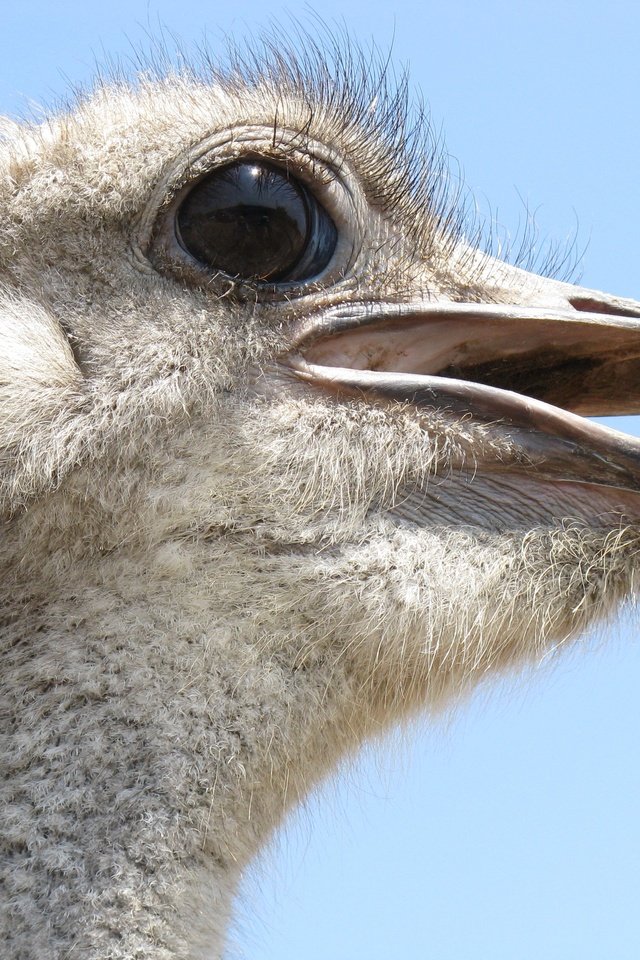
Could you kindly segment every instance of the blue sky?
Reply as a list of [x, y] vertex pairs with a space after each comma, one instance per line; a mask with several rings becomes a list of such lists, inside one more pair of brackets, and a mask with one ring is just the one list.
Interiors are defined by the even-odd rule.
[[[637, 960], [640, 939], [639, 714], [640, 645], [629, 622], [576, 649], [553, 668], [544, 667], [538, 676], [483, 692], [453, 718], [435, 725], [421, 724], [371, 749], [309, 802], [246, 880], [231, 957], [252, 960], [419, 960]], [[577, 233], [583, 284], [640, 298], [638, 157], [640, 136], [640, 5], [629, 2], [459, 2], [338, 3], [324, 0], [321, 13], [327, 23], [337, 19], [365, 43], [373, 39], [409, 72], [426, 99], [483, 212], [492, 211], [503, 228], [513, 233], [533, 209], [542, 234], [561, 242]], [[290, 11], [305, 19], [313, 5], [239, 2], [221, 5], [199, 2], [25, 3], [3, 10], [3, 52], [0, 62], [0, 111], [18, 113], [65, 95], [70, 85], [86, 81], [106, 54], [125, 56], [161, 23], [188, 43], [206, 38], [215, 52], [227, 31], [240, 38]]]

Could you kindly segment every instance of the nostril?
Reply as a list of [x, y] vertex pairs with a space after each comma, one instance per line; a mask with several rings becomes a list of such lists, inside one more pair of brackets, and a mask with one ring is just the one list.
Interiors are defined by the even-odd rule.
[[640, 317], [640, 306], [627, 307], [622, 306], [620, 302], [616, 303], [612, 302], [607, 299], [599, 299], [595, 297], [587, 297], [579, 296], [568, 298], [568, 303], [578, 311], [592, 313], [599, 313], [609, 315], [635, 318]]

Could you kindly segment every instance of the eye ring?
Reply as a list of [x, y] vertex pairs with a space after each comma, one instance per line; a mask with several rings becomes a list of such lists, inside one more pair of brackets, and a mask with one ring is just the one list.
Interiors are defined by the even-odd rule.
[[332, 219], [310, 190], [286, 170], [258, 159], [241, 159], [217, 168], [198, 181], [184, 197], [176, 210], [175, 219], [177, 239], [187, 254], [202, 267], [216, 274], [222, 273], [242, 283], [270, 284], [311, 282], [325, 271], [336, 250], [338, 235]]
[[[273, 125], [267, 127], [237, 128], [218, 131], [184, 151], [159, 180], [140, 214], [132, 240], [132, 261], [140, 271], [152, 270], [185, 285], [215, 296], [260, 302], [296, 300], [352, 281], [362, 254], [365, 229], [361, 214], [364, 204], [357, 179], [350, 167], [341, 162], [336, 164], [335, 151], [319, 141], [307, 141], [304, 151], [292, 145], [284, 156], [272, 149]], [[298, 262], [295, 272], [277, 279], [244, 281], [236, 274], [209, 267], [187, 252], [177, 221], [177, 211], [196, 186], [216, 171], [239, 162], [267, 165], [297, 184], [313, 201], [312, 211], [316, 205], [322, 209], [336, 230], [336, 247], [324, 269], [303, 270], [303, 261]], [[280, 142], [287, 141], [287, 130], [283, 129]]]

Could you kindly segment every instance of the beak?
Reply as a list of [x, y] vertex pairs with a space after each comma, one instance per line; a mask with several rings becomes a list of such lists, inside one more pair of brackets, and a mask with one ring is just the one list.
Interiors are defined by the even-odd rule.
[[554, 477], [640, 490], [640, 441], [584, 419], [585, 414], [603, 416], [640, 413], [640, 303], [536, 276], [499, 264], [503, 282], [495, 292], [502, 302], [483, 303], [448, 301], [343, 304], [300, 326], [286, 361], [299, 378], [341, 394], [413, 404], [420, 411], [436, 408], [491, 424], [499, 422], [532, 462], [544, 461]]

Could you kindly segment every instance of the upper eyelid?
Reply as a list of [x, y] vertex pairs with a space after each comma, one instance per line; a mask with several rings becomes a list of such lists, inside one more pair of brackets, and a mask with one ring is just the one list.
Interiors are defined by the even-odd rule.
[[294, 141], [276, 140], [274, 148], [273, 127], [253, 126], [239, 130], [232, 129], [217, 131], [195, 144], [190, 144], [176, 157], [156, 183], [137, 222], [132, 239], [134, 255], [144, 257], [152, 238], [154, 225], [163, 208], [171, 207], [179, 196], [217, 168], [251, 155], [280, 165], [285, 169], [292, 164], [294, 168], [293, 173], [301, 178], [309, 189], [323, 190], [338, 182], [346, 185], [352, 178], [352, 172], [345, 169], [332, 149], [319, 141], [306, 139], [303, 144]]

